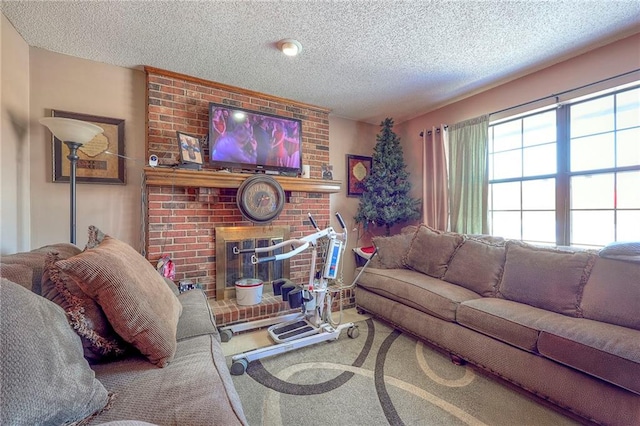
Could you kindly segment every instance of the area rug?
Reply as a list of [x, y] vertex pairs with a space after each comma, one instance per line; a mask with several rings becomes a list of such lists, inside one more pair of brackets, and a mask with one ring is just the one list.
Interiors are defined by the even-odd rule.
[[[338, 340], [307, 347], [250, 363], [244, 375], [232, 376], [250, 426], [305, 425], [525, 425], [573, 425], [578, 423], [477, 372], [472, 367], [455, 365], [447, 356], [423, 344], [410, 335], [402, 333], [377, 320], [371, 319], [357, 323], [360, 335], [352, 340], [344, 330]], [[231, 366], [231, 355], [226, 360]]]

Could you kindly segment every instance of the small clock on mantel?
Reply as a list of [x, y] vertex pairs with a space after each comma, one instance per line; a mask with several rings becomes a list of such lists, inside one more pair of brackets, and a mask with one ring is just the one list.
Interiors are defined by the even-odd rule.
[[237, 204], [243, 216], [252, 222], [261, 224], [270, 222], [279, 216], [284, 207], [285, 201], [285, 193], [280, 184], [277, 180], [270, 176], [262, 175], [258, 175], [247, 178], [239, 187], [237, 194]]

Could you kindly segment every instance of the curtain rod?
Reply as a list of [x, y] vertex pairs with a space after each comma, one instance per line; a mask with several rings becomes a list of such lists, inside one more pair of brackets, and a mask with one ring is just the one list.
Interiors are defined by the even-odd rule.
[[[493, 115], [505, 112], [542, 101], [553, 98], [557, 98], [562, 95], [569, 93], [602, 83], [636, 73], [640, 71], [640, 67], [639, 69], [632, 70], [625, 73], [610, 77], [594, 82], [586, 84], [585, 85], [563, 91], [556, 94], [553, 94], [530, 101], [526, 102], [510, 107], [489, 113], [489, 115]], [[420, 132], [419, 136], [422, 137], [424, 136], [424, 132]], [[439, 133], [440, 129], [438, 127], [437, 132]], [[426, 134], [430, 135], [431, 131]], [[445, 130], [446, 128], [449, 126], [445, 126]]]
[[590, 83], [571, 89], [566, 90], [558, 93], [546, 96], [510, 107], [496, 111], [490, 113], [489, 115], [493, 115], [505, 112], [510, 110], [515, 109], [535, 103], [545, 100], [553, 98], [557, 98], [562, 95], [586, 88], [592, 86], [629, 75], [640, 71], [640, 69], [636, 69], [631, 71], [594, 82]]
[[[432, 135], [432, 131], [430, 129], [428, 132], [427, 130], [427, 135]], [[424, 131], [420, 132], [419, 136], [422, 137], [424, 136]], [[437, 128], [436, 129], [436, 133], [440, 133], [440, 127], [439, 127]], [[448, 125], [445, 125], [443, 126], [444, 130], [448, 129]]]

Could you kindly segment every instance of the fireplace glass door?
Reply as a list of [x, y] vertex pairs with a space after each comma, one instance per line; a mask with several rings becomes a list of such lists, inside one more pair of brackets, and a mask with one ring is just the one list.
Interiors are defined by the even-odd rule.
[[[252, 264], [251, 259], [253, 252], [234, 254], [234, 248], [245, 249], [252, 249], [258, 247], [266, 247], [277, 244], [289, 239], [289, 228], [284, 226], [276, 227], [267, 226], [257, 227], [216, 227], [216, 300], [235, 298], [235, 282], [244, 278], [259, 278], [265, 285], [264, 291], [268, 291], [270, 283], [278, 278], [289, 278], [289, 260], [276, 261]], [[267, 253], [261, 253], [257, 257], [265, 257], [283, 253], [283, 248]]]

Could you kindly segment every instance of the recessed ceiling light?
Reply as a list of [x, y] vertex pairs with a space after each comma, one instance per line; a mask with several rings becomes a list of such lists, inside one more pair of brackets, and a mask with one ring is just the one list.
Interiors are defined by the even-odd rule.
[[302, 50], [302, 46], [297, 40], [291, 39], [285, 39], [278, 42], [278, 47], [285, 55], [290, 56], [295, 56], [299, 54]]

